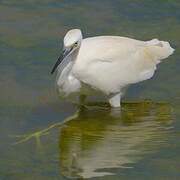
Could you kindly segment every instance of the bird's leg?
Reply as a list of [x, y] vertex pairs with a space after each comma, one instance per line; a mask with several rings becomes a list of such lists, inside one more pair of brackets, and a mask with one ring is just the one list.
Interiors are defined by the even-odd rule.
[[87, 96], [83, 94], [82, 93], [79, 97], [79, 103], [83, 105], [85, 102]]
[[87, 105], [85, 105], [85, 101], [87, 96], [83, 94], [82, 93], [79, 97], [79, 102], [78, 106], [82, 108], [87, 108]]
[[114, 93], [116, 94], [111, 94], [109, 97], [109, 102], [112, 107], [117, 108], [115, 107], [120, 107], [121, 93]]

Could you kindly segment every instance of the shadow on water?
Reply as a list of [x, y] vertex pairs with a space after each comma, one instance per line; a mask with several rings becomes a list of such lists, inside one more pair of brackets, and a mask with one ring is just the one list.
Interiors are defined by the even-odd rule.
[[80, 109], [75, 116], [69, 119], [63, 126], [60, 132], [59, 140], [60, 156], [60, 169], [62, 174], [67, 177], [80, 177], [87, 178], [104, 176], [109, 175], [113, 175], [113, 168], [132, 168], [134, 163], [142, 159], [146, 154], [155, 152], [165, 143], [167, 134], [170, 127], [171, 121], [170, 113], [171, 109], [169, 105], [162, 103], [143, 102], [141, 103], [131, 103], [123, 104], [123, 109], [120, 113], [104, 110], [93, 110], [89, 111], [84, 109]]
[[116, 169], [122, 169], [132, 168], [141, 160], [145, 159], [148, 155], [156, 152], [165, 145], [167, 144], [168, 135], [170, 131], [172, 122], [171, 111], [171, 105], [164, 103], [157, 103], [146, 101], [142, 102], [134, 103], [123, 103], [121, 110], [113, 110], [101, 104], [96, 104], [96, 108], [92, 108], [88, 109], [84, 108], [79, 108], [79, 110], [71, 116], [67, 118], [62, 122], [55, 123], [46, 128], [27, 135], [21, 136], [22, 140], [19, 143], [28, 141], [32, 138], [36, 138], [37, 147], [41, 142], [43, 135], [47, 135], [46, 137], [51, 135], [50, 131], [58, 130], [59, 140], [54, 142], [59, 143], [59, 154], [58, 158], [60, 171], [60, 174], [69, 178], [84, 178], [99, 177], [116, 174]]

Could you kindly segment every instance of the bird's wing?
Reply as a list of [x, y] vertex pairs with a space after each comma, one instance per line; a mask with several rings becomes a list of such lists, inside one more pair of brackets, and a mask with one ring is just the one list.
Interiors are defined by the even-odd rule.
[[113, 91], [113, 92], [118, 91], [119, 88], [124, 86], [130, 84], [142, 81], [148, 79], [152, 77], [156, 68], [156, 64], [158, 64], [160, 60], [168, 56], [172, 53], [172, 49], [169, 45], [169, 43], [161, 41], [155, 42], [156, 40], [149, 41], [145, 42], [127, 38], [119, 37], [103, 36], [105, 37], [99, 37], [89, 38], [84, 40], [78, 56], [75, 65], [74, 71], [76, 76], [82, 81], [86, 83], [91, 85], [96, 88], [97, 87], [101, 90], [106, 89], [108, 92]]
[[172, 53], [174, 49], [172, 48], [171, 47], [169, 43], [164, 41], [159, 41], [158, 39], [154, 39], [149, 41], [142, 41], [134, 39], [124, 37], [116, 36], [98, 36], [100, 37], [96, 37], [88, 38], [83, 40], [82, 47], [80, 52], [81, 56], [86, 56], [84, 57], [88, 62], [88, 60], [92, 61], [92, 59], [98, 59], [104, 61], [116, 61], [114, 60], [122, 61], [126, 60], [126, 59], [132, 55], [133, 55], [139, 51], [143, 51], [143, 50], [151, 56], [156, 60], [158, 61], [167, 57]]

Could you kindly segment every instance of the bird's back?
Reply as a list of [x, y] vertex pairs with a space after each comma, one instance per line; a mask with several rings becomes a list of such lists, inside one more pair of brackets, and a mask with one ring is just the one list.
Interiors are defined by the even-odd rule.
[[82, 44], [80, 49], [79, 58], [86, 59], [86, 61], [87, 61], [93, 58], [94, 59], [98, 58], [102, 60], [112, 61], [116, 59], [115, 57], [117, 57], [118, 60], [120, 60], [119, 57], [125, 55], [125, 56], [129, 53], [134, 51], [137, 46], [142, 46], [146, 44], [142, 41], [137, 40], [124, 37], [116, 36], [96, 36], [98, 37], [94, 37], [83, 39]]

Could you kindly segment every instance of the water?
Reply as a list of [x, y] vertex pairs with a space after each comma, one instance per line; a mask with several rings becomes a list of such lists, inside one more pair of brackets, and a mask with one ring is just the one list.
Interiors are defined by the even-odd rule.
[[[180, 42], [179, 30], [180, 26], [180, 4], [179, 0], [157, 1], [153, 0], [147, 1], [111, 0], [85, 1], [66, 1], [48, 0], [42, 1], [28, 0], [22, 1], [0, 0], [0, 7], [0, 113], [0, 179], [39, 179], [47, 180], [52, 179], [80, 178], [109, 179], [180, 179], [179, 135], [180, 125], [180, 93], [179, 58], [180, 52], [179, 48]], [[123, 100], [122, 111], [117, 112], [109, 109], [104, 103], [96, 103], [95, 107], [84, 109], [58, 99], [54, 89], [54, 83], [55, 77], [50, 75], [50, 71], [60, 52], [62, 38], [66, 31], [72, 28], [81, 28], [85, 37], [97, 35], [120, 35], [145, 40], [156, 38], [170, 41], [172, 46], [176, 48], [175, 54], [170, 57], [160, 65], [153, 79], [130, 87]]]

